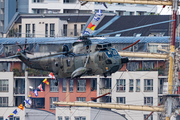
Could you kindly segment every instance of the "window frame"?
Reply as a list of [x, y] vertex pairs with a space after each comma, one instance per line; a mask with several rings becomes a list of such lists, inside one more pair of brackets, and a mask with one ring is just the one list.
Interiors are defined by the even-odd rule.
[[77, 97], [76, 100], [79, 101], [85, 102], [86, 101], [86, 97]]
[[[57, 106], [53, 105], [53, 102], [55, 101], [58, 102], [59, 101], [59, 97], [50, 97], [50, 109], [55, 109], [56, 107]], [[53, 101], [53, 99], [57, 99], [56, 100]]]
[[[144, 92], [153, 92], [153, 79], [144, 79]], [[150, 82], [150, 85], [147, 84], [149, 84]], [[149, 80], [149, 83], [148, 82]]]
[[[119, 103], [126, 104], [126, 97], [116, 97], [116, 103]], [[121, 102], [122, 101], [124, 102]]]
[[[69, 81], [69, 92], [73, 92], [74, 82], [74, 80], [72, 79], [70, 80]], [[72, 82], [71, 83], [71, 81], [72, 81]]]
[[[133, 79], [129, 79], [129, 92], [134, 92], [134, 80]], [[131, 91], [131, 89], [132, 89], [132, 90]]]
[[50, 23], [50, 37], [55, 37], [55, 23]]
[[151, 105], [149, 106], [153, 105], [153, 97], [144, 97], [144, 105]]
[[[77, 80], [77, 92], [86, 92], [86, 84], [86, 79], [82, 79], [84, 80]], [[79, 82], [81, 81], [85, 81], [85, 82], [81, 83]]]
[[[116, 79], [117, 85], [116, 86], [117, 89], [116, 89], [117, 92], [126, 92], [126, 79]], [[122, 86], [120, 86], [121, 85], [121, 81], [122, 81]], [[119, 81], [119, 82], [118, 82]], [[119, 84], [118, 84], [119, 83]]]
[[[0, 92], [9, 92], [9, 79], [0, 79]], [[3, 83], [4, 82], [6, 83]]]
[[68, 80], [64, 79], [63, 79], [62, 83], [63, 81], [62, 88], [62, 92], [66, 92], [67, 90], [67, 81]]
[[50, 80], [50, 92], [59, 92], [59, 80], [58, 82], [58, 86], [55, 85], [56, 80], [55, 82], [55, 80]]
[[3, 106], [7, 107], [8, 105], [8, 101], [9, 103], [8, 99], [10, 98], [6, 97], [0, 97], [0, 107], [5, 107]]
[[[140, 92], [140, 79], [136, 79], [136, 92]], [[139, 85], [138, 85], [137, 81], [139, 81]]]
[[26, 28], [25, 27], [26, 33], [26, 37], [30, 37], [31, 35], [30, 36], [31, 30], [31, 24], [25, 24]]

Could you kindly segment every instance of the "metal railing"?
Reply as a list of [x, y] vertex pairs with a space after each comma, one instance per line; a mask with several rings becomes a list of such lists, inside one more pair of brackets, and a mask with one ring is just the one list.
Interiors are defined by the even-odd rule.
[[14, 89], [14, 93], [17, 94], [25, 94], [25, 88], [17, 87], [15, 88]]

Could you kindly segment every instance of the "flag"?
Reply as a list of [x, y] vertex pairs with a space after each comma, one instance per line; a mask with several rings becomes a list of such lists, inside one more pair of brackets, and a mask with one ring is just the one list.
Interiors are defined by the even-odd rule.
[[47, 84], [48, 85], [49, 85], [49, 81], [48, 83], [47, 79], [46, 77], [43, 81], [43, 83]]
[[94, 31], [94, 30], [96, 26], [94, 25], [90, 22], [90, 24], [86, 27], [88, 28]]
[[32, 101], [27, 98], [28, 99], [24, 100], [25, 103], [31, 105], [32, 102], [30, 102]]
[[36, 89], [32, 92], [35, 93], [36, 98], [38, 95], [37, 89]]
[[99, 9], [96, 14], [99, 16], [102, 16], [103, 15], [101, 9]]
[[102, 5], [107, 9], [108, 8], [105, 2], [103, 2]]
[[83, 34], [91, 34], [87, 31], [84, 31]]
[[43, 91], [42, 84], [41, 84], [36, 88], [39, 88], [42, 93]]
[[97, 21], [101, 20], [100, 19], [100, 17], [94, 16], [94, 20]]
[[13, 117], [14, 114], [12, 113], [7, 117]]
[[18, 113], [16, 108], [13, 112], [13, 114], [17, 115], [16, 114]]
[[49, 78], [50, 77], [53, 79], [55, 79], [55, 77], [52, 72], [49, 74]]
[[31, 94], [27, 97], [31, 98], [33, 96]]
[[24, 106], [21, 104], [17, 107], [22, 110], [24, 109]]

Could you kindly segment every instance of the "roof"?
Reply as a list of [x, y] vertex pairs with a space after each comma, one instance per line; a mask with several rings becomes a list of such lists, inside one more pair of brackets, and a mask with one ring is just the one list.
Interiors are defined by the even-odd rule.
[[[20, 44], [24, 44], [25, 40], [26, 39], [27, 39], [27, 43], [31, 43], [48, 44], [57, 44], [57, 43], [61, 44], [68, 43], [72, 43], [78, 40], [78, 38], [76, 37], [59, 37], [55, 38], [51, 37], [48, 37], [44, 38], [1, 38], [0, 40], [0, 44], [5, 44], [3, 45], [8, 44], [6, 45], [12, 44], [16, 44], [17, 41]], [[139, 44], [140, 43], [169, 43], [170, 41], [170, 37], [168, 36], [164, 36], [166, 37], [102, 37], [96, 38], [96, 37], [91, 39], [93, 43], [94, 42], [102, 42], [119, 43], [133, 43], [137, 41], [138, 40], [140, 40]], [[176, 37], [176, 43], [179, 43], [180, 37]]]
[[[127, 29], [140, 26], [154, 23], [159, 22], [170, 20], [170, 16], [168, 15], [143, 15], [141, 16], [120, 16], [120, 18], [118, 19], [112, 24], [104, 30], [101, 32], [104, 33], [114, 32], [117, 31]], [[169, 34], [169, 23], [163, 23], [165, 24], [161, 24], [148, 27], [138, 29], [129, 31], [127, 32], [123, 32], [122, 31], [121, 36], [133, 36], [135, 32], [136, 33], [141, 33], [141, 36], [147, 36], [152, 32], [165, 32], [164, 36], [168, 36]], [[106, 23], [111, 19], [114, 17], [110, 16], [106, 16], [97, 27], [96, 29], [98, 29]], [[114, 35], [116, 34], [112, 35], [110, 36], [116, 36]]]

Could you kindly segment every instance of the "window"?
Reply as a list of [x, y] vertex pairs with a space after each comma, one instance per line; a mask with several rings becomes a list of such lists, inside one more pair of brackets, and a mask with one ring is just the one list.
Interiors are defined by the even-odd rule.
[[86, 97], [77, 97], [77, 101], [86, 101]]
[[74, 36], [77, 36], [77, 24], [74, 24]]
[[69, 116], [65, 116], [65, 120], [69, 120]]
[[50, 37], [54, 37], [55, 35], [55, 24], [50, 24]]
[[133, 92], [134, 83], [133, 79], [129, 79], [129, 92]]
[[74, 80], [70, 80], [69, 83], [69, 91], [72, 92], [73, 92], [73, 88]]
[[91, 91], [97, 90], [97, 79], [96, 78], [92, 78], [91, 81]]
[[0, 97], [0, 106], [8, 106], [8, 97]]
[[58, 120], [62, 120], [62, 117], [60, 116], [58, 116]]
[[81, 24], [81, 31], [82, 31], [85, 25], [86, 24]]
[[0, 79], [0, 92], [8, 92], [9, 90], [9, 81], [6, 79], [2, 80], [4, 79]]
[[143, 70], [148, 70], [146, 71], [150, 70], [149, 71], [153, 69], [154, 69], [155, 65], [155, 62], [142, 62], [142, 66]]
[[70, 60], [66, 60], [67, 67], [70, 67]]
[[125, 97], [116, 97], [117, 103], [121, 103], [126, 104], [126, 101]]
[[126, 83], [125, 85], [126, 81], [125, 79], [117, 79], [117, 91], [120, 92], [125, 92], [126, 88]]
[[19, 24], [19, 37], [21, 37], [21, 36], [22, 32], [21, 34], [22, 28], [21, 24], [20, 26]]
[[64, 24], [63, 27], [63, 35], [66, 36], [67, 36], [67, 24]]
[[127, 65], [127, 67], [126, 67], [128, 71], [135, 71], [139, 69], [139, 62], [128, 62]]
[[48, 24], [45, 24], [45, 37], [48, 37]]
[[26, 37], [30, 37], [30, 24], [26, 24]]
[[153, 97], [144, 97], [144, 105], [153, 105]]
[[57, 97], [50, 97], [50, 109], [56, 108], [54, 107], [56, 106], [52, 103], [55, 101], [58, 102], [59, 100], [59, 98]]
[[59, 86], [56, 86], [55, 84], [56, 80], [50, 80], [50, 92], [58, 92], [59, 90]]
[[153, 92], [153, 79], [144, 79], [144, 91], [147, 92]]
[[35, 37], [35, 24], [32, 24], [32, 37]]
[[78, 80], [77, 83], [78, 81], [77, 86], [77, 92], [86, 92], [86, 80]]
[[[153, 115], [150, 115], [147, 120], [153, 120]], [[144, 120], [146, 119], [149, 114], [144, 114]]]
[[77, 116], [79, 117], [75, 117], [75, 120], [86, 120], [86, 117], [85, 117]]
[[65, 79], [63, 79], [63, 92], [66, 92], [67, 88], [67, 80]]
[[136, 92], [140, 92], [140, 79], [136, 79]]

